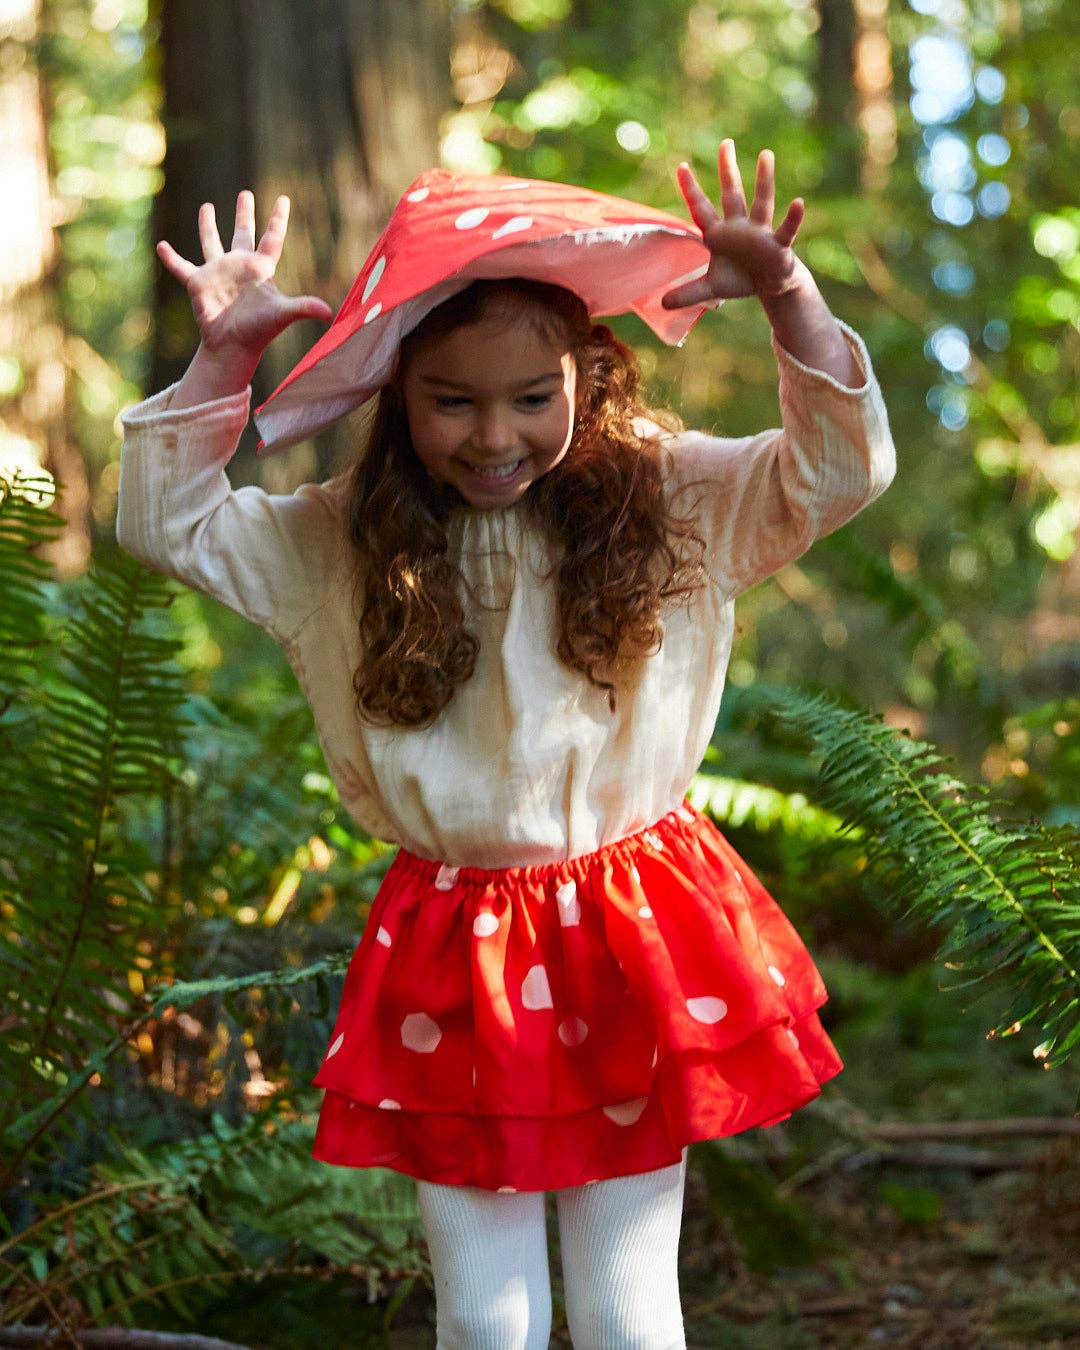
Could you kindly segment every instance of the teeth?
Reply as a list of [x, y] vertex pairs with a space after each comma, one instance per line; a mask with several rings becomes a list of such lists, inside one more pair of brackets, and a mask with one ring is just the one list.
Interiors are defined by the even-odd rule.
[[479, 477], [498, 480], [511, 477], [519, 468], [523, 461], [519, 460], [511, 464], [499, 466], [491, 466], [483, 467], [476, 465], [470, 466]]

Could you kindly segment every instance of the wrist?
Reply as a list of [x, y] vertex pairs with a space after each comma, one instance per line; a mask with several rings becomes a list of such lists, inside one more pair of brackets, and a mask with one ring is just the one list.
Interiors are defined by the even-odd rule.
[[231, 346], [209, 347], [203, 342], [197, 350], [188, 369], [178, 384], [170, 406], [174, 409], [189, 407], [242, 392], [249, 386], [262, 353]]

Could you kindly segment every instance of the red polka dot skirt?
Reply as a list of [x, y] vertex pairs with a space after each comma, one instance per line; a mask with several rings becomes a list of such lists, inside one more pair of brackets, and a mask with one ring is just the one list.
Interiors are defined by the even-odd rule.
[[811, 1099], [842, 1064], [815, 1011], [827, 999], [824, 984], [794, 928], [738, 855], [705, 817], [683, 805], [654, 826], [588, 855], [555, 864], [504, 870], [448, 867], [399, 851], [373, 904], [368, 924], [350, 966], [332, 1039], [314, 1084], [325, 1089], [313, 1156], [338, 1165], [387, 1167], [425, 1180], [508, 1191], [557, 1189], [673, 1165], [686, 1144], [776, 1122]]

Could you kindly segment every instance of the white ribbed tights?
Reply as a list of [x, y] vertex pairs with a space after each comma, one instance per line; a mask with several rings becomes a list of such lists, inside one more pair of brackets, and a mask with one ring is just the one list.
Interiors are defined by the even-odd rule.
[[[555, 1192], [562, 1258], [567, 1318], [575, 1350], [681, 1350], [685, 1343], [678, 1287], [677, 1263], [685, 1174], [685, 1153], [680, 1165]], [[419, 1181], [418, 1192], [436, 1282], [438, 1350], [547, 1350], [552, 1325], [543, 1192], [508, 1194]]]

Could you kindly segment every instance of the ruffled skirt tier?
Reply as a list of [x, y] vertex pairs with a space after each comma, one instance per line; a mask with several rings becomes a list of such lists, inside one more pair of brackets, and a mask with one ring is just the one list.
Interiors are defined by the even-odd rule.
[[588, 855], [554, 864], [517, 869], [453, 868], [400, 851], [383, 882], [348, 972], [335, 1029], [315, 1083], [326, 1090], [313, 1155], [335, 1165], [388, 1167], [426, 1180], [498, 1190], [550, 1190], [651, 1170], [678, 1162], [685, 1144], [776, 1122], [817, 1095], [842, 1064], [817, 1017], [826, 989], [797, 932], [743, 861], [706, 818], [684, 805], [651, 827]]

